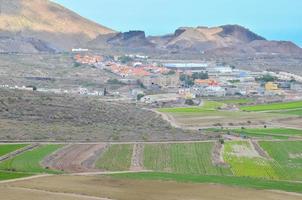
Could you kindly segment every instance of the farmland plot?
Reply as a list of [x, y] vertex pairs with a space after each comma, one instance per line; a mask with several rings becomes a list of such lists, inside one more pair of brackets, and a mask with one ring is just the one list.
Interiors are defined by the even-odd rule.
[[7, 145], [0, 145], [0, 157], [12, 152], [13, 152], [26, 146], [28, 145], [22, 144], [9, 144]]
[[241, 107], [241, 110], [248, 111], [268, 111], [285, 110], [302, 109], [302, 101], [296, 101], [294, 102], [285, 102], [269, 104], [265, 104], [250, 106], [245, 106]]
[[32, 173], [55, 173], [57, 172], [51, 170], [45, 169], [40, 165], [40, 162], [48, 155], [52, 153], [61, 147], [63, 146], [61, 145], [44, 145], [29, 151], [25, 152], [15, 157], [0, 163], [0, 168], [1, 170], [10, 171], [27, 172]]
[[172, 172], [178, 173], [193, 174], [197, 174], [220, 175], [231, 175], [230, 169], [217, 167], [212, 164], [212, 159], [211, 157], [214, 144], [212, 143], [197, 143], [195, 144], [159, 144], [145, 145], [144, 160], [144, 164], [145, 168], [150, 170]]
[[236, 133], [247, 136], [254, 137], [268, 137], [278, 139], [287, 139], [290, 137], [302, 137], [302, 130], [293, 129], [277, 128], [269, 128], [265, 129], [255, 128], [254, 129], [250, 128], [251, 129], [234, 129], [233, 131]]
[[264, 141], [260, 143], [261, 147], [266, 150], [271, 157], [278, 162], [279, 166], [280, 164], [284, 170], [289, 178], [295, 180], [302, 180], [302, 142], [300, 141], [288, 142], [289, 141], [279, 142], [264, 142]]
[[251, 143], [244, 141], [237, 141], [235, 142], [228, 142], [225, 144], [224, 155], [224, 159], [231, 167], [232, 172], [237, 176], [256, 177], [261, 178], [276, 179], [280, 179], [279, 173], [281, 170], [277, 163], [273, 161], [260, 156], [258, 152], [254, 149]]
[[96, 166], [97, 168], [109, 171], [126, 171], [130, 169], [131, 163], [131, 159], [133, 151], [133, 145], [127, 144], [120, 145], [114, 144], [116, 145], [111, 145], [100, 157], [96, 162]]

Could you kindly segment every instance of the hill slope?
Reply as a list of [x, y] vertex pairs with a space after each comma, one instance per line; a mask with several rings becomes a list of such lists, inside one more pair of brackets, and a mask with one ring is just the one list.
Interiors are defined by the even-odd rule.
[[100, 35], [114, 33], [115, 31], [88, 20], [69, 10], [59, 5], [48, 0], [0, 0], [0, 28], [2, 35], [13, 38], [17, 36], [28, 38], [33, 38], [44, 41], [51, 44], [56, 48], [63, 49], [69, 49], [84, 44], [88, 41], [93, 39]]

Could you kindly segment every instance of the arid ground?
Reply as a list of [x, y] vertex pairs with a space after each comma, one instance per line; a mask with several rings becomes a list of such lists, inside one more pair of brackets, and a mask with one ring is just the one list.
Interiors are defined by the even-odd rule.
[[294, 200], [300, 200], [302, 196], [295, 194], [285, 193], [270, 191], [262, 191], [217, 185], [203, 184], [194, 184], [170, 182], [154, 181], [123, 180], [100, 176], [96, 177], [80, 176], [52, 176], [48, 177], [43, 177], [29, 180], [12, 182], [13, 183], [0, 184], [0, 189], [1, 197], [7, 200], [19, 199], [26, 200], [37, 200], [78, 199], [86, 200], [93, 199], [103, 199], [130, 200], [154, 199], [177, 200], [189, 199], [194, 200], [239, 200], [243, 199], [250, 200], [275, 200], [279, 199]]

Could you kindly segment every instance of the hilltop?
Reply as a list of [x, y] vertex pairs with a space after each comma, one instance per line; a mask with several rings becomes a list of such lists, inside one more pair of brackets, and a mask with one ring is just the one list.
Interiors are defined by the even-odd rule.
[[182, 55], [180, 57], [196, 59], [201, 55], [208, 56], [236, 56], [275, 55], [296, 56], [301, 57], [302, 51], [298, 46], [291, 42], [285, 41], [270, 41], [246, 28], [239, 25], [226, 25], [214, 27], [183, 27], [179, 28], [173, 33], [161, 36], [146, 36], [145, 32], [138, 30], [122, 33], [103, 26], [84, 18], [72, 11], [67, 9], [60, 5], [48, 0], [0, 0], [0, 52], [16, 52], [27, 53], [46, 52], [69, 51], [73, 48], [88, 48], [94, 50], [102, 50], [103, 52], [118, 53], [140, 52], [146, 54], [153, 54], [163, 56], [169, 58], [174, 55]]
[[[48, 0], [0, 0], [0, 27], [1, 33], [0, 38], [0, 49], [14, 51], [14, 49], [25, 48], [24, 50], [31, 52], [42, 50], [38, 48], [31, 42], [27, 42], [33, 40], [38, 41], [48, 48], [45, 49], [57, 49], [68, 50], [71, 48], [77, 47], [84, 44], [100, 35], [105, 34], [114, 33], [115, 31], [84, 18], [70, 10], [65, 8], [60, 5]], [[5, 46], [6, 43], [6, 48], [1, 48], [1, 46]], [[7, 45], [11, 45], [8, 49]]]

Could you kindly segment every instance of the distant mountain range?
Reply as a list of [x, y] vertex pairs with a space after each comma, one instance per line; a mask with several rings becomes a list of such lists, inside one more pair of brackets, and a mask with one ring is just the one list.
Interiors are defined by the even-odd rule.
[[276, 54], [302, 56], [302, 49], [293, 43], [285, 41], [269, 41], [262, 37], [239, 25], [228, 25], [216, 27], [195, 27], [197, 28], [187, 27], [179, 28], [172, 34], [161, 36], [154, 36], [146, 37], [144, 31], [130, 31], [125, 33], [121, 33], [88, 20], [69, 10], [57, 4], [47, 0], [0, 0], [0, 52], [23, 52], [28, 53], [45, 52], [68, 51], [74, 48], [109, 49], [113, 50], [117, 49], [125, 51], [139, 50], [156, 51], [171, 53], [191, 52], [203, 54], [226, 55], [231, 55], [244, 54], [248, 55], [259, 54]]

